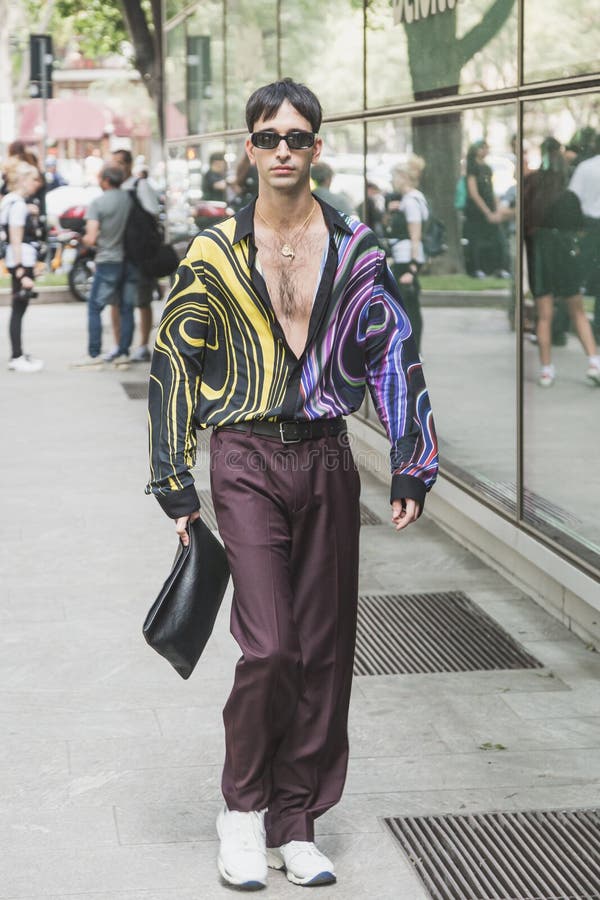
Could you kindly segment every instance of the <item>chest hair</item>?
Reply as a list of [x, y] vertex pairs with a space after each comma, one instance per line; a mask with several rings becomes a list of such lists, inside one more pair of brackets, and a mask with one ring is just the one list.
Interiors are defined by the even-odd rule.
[[319, 227], [304, 235], [300, 243], [294, 248], [296, 254], [293, 260], [281, 256], [281, 241], [276, 237], [269, 236], [257, 242], [259, 257], [272, 304], [278, 316], [286, 319], [290, 322], [309, 319], [319, 276], [326, 231]]

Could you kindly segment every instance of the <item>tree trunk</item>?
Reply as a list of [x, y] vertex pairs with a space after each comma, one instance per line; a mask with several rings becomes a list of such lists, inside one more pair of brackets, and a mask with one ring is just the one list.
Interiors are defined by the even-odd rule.
[[[412, 118], [412, 140], [414, 152], [424, 158], [426, 165], [421, 180], [421, 186], [431, 205], [433, 214], [443, 222], [446, 228], [447, 253], [437, 259], [435, 265], [437, 272], [456, 272], [463, 268], [458, 219], [454, 206], [455, 186], [460, 173], [462, 134], [461, 114], [457, 113]], [[459, 43], [456, 38], [456, 9], [405, 26], [407, 35], [410, 72], [415, 100], [433, 99], [458, 94], [460, 76]]]
[[154, 102], [157, 116], [160, 138], [164, 137], [163, 80], [162, 22], [161, 0], [151, 0], [151, 22], [149, 22], [140, 0], [119, 0], [127, 30], [134, 48], [135, 63], [150, 97]]

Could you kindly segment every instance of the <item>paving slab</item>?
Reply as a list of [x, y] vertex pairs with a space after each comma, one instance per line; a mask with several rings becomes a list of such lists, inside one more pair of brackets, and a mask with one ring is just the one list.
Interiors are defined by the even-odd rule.
[[[230, 689], [239, 651], [228, 631], [231, 590], [225, 598], [211, 641], [191, 680], [185, 682], [143, 642], [141, 622], [170, 568], [177, 544], [172, 527], [152, 498], [146, 498], [146, 415], [144, 402], [128, 399], [121, 382], [147, 379], [148, 366], [94, 373], [69, 370], [68, 361], [83, 354], [86, 310], [76, 303], [32, 308], [26, 323], [28, 346], [47, 361], [44, 372], [27, 379], [0, 370], [1, 413], [8, 426], [0, 443], [0, 471], [10, 474], [2, 489], [0, 708], [0, 900], [220, 900], [234, 896], [217, 878], [214, 820], [221, 804], [220, 782], [223, 754], [222, 707]], [[361, 594], [462, 590], [542, 663], [542, 669], [365, 677], [355, 678], [350, 714], [350, 759], [347, 788], [340, 805], [317, 821], [318, 843], [335, 858], [339, 879], [330, 896], [347, 900], [426, 900], [412, 867], [381, 824], [386, 816], [525, 809], [576, 808], [600, 802], [600, 658], [505, 579], [451, 539], [425, 514], [417, 525], [399, 536], [389, 525], [388, 487], [365, 473], [361, 498], [383, 522], [361, 530]], [[280, 873], [272, 873], [265, 895], [280, 900], [299, 895]], [[198, 486], [208, 486], [206, 441], [202, 441], [198, 464]], [[0, 331], [6, 327], [7, 311], [0, 308]]]

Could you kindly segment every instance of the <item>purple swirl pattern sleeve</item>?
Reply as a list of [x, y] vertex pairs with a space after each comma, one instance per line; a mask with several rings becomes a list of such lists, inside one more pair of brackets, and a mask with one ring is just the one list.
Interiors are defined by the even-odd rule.
[[[436, 479], [438, 464], [437, 441], [428, 393], [422, 371], [422, 367], [412, 335], [410, 323], [402, 305], [397, 285], [381, 251], [378, 269], [368, 307], [364, 309], [361, 318], [361, 332], [364, 336], [366, 351], [367, 384], [379, 417], [386, 430], [391, 446], [391, 468], [396, 484], [392, 488], [392, 496], [412, 496], [420, 500]], [[419, 487], [413, 482], [406, 479], [416, 479], [421, 483]]]

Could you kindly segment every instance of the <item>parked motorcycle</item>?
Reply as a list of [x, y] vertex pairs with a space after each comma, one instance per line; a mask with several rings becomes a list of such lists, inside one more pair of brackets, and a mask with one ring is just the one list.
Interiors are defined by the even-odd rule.
[[87, 302], [90, 293], [95, 270], [95, 251], [91, 248], [86, 247], [79, 243], [77, 249], [77, 254], [68, 274], [68, 280], [70, 291], [76, 299], [82, 302]]
[[89, 296], [95, 268], [94, 258], [95, 254], [92, 248], [85, 247], [81, 242], [81, 238], [85, 230], [85, 220], [87, 207], [83, 205], [75, 205], [65, 210], [59, 217], [59, 228], [51, 238], [51, 248], [54, 243], [54, 253], [50, 264], [53, 271], [60, 269], [67, 271], [69, 288], [74, 297], [81, 302], [86, 302]]

